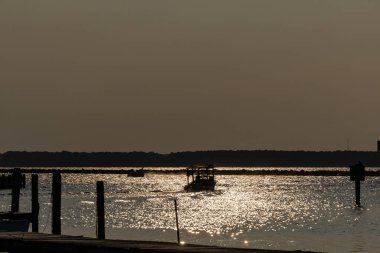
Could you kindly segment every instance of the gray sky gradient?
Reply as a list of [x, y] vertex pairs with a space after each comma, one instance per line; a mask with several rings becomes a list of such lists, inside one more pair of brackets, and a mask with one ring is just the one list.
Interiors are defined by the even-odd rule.
[[0, 0], [0, 153], [8, 150], [71, 151], [130, 151], [134, 150], [165, 152], [188, 150], [233, 149], [320, 150], [345, 150], [349, 138], [351, 150], [375, 150], [380, 134], [380, 1], [374, 0], [286, 1], [256, 0], [170, 0], [132, 1], [124, 0], [102, 1], [97, 0], [33, 1]]

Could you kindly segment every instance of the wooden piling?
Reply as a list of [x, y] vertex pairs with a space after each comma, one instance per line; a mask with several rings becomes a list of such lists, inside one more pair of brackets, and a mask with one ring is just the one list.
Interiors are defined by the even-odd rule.
[[355, 181], [355, 195], [356, 205], [359, 206], [361, 205], [360, 200], [360, 190], [361, 182], [359, 181], [364, 181], [365, 179], [365, 166], [360, 162], [358, 162], [358, 163], [352, 166], [350, 166], [350, 181]]
[[21, 172], [20, 168], [14, 168], [12, 176], [12, 194], [11, 211], [12, 213], [17, 212], [19, 212], [19, 203], [20, 197], [21, 179]]
[[39, 228], [39, 209], [38, 190], [38, 175], [34, 174], [32, 176], [32, 217], [32, 232], [38, 232]]
[[178, 215], [177, 200], [178, 199], [174, 199], [175, 213], [176, 220], [177, 236], [177, 243], [180, 244], [180, 235], [179, 226]]
[[55, 234], [60, 235], [61, 233], [61, 181], [61, 175], [58, 170], [53, 172], [52, 181], [52, 233]]
[[103, 240], [105, 239], [105, 217], [104, 206], [104, 185], [103, 181], [97, 181], [97, 238]]
[[26, 184], [26, 178], [25, 174], [21, 174], [21, 177], [20, 188], [25, 188]]

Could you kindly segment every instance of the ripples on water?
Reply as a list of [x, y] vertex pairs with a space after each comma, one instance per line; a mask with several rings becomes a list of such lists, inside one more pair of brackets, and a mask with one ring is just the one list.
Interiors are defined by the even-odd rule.
[[[106, 238], [176, 241], [174, 208], [173, 199], [178, 198], [181, 240], [190, 243], [238, 247], [273, 249], [295, 249], [334, 252], [378, 252], [380, 233], [380, 206], [379, 195], [380, 177], [368, 177], [362, 184], [362, 208], [354, 207], [354, 184], [346, 177], [264, 176], [247, 176], [239, 175], [217, 176], [216, 192], [187, 193], [182, 190], [186, 182], [186, 175], [148, 173], [144, 178], [135, 178], [122, 175], [63, 175], [62, 222], [63, 233], [95, 236], [95, 221], [96, 181], [101, 180], [105, 181], [106, 201]], [[40, 224], [40, 231], [50, 232], [50, 201], [51, 183], [48, 175], [40, 175], [40, 201], [41, 205]], [[22, 193], [22, 211], [30, 210], [30, 185]], [[10, 200], [9, 191], [2, 190], [0, 196], [5, 200], [1, 202], [1, 212], [9, 209]]]

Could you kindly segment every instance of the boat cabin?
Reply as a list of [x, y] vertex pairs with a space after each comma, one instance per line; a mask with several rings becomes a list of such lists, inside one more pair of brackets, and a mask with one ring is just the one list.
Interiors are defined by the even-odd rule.
[[216, 182], [215, 179], [215, 169], [213, 165], [200, 166], [198, 165], [194, 165], [192, 166], [191, 166], [186, 169], [187, 179], [187, 184], [184, 188], [188, 191], [202, 191], [206, 190], [213, 191], [215, 187]]

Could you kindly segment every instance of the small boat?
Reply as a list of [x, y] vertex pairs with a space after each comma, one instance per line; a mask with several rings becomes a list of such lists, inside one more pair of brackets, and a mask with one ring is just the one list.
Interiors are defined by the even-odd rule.
[[145, 173], [144, 168], [142, 168], [138, 170], [131, 169], [130, 171], [129, 169], [127, 173], [129, 177], [144, 177]]
[[215, 179], [215, 169], [213, 165], [200, 166], [198, 165], [195, 165], [191, 166], [186, 169], [187, 175], [187, 185], [183, 188], [187, 191], [214, 191], [216, 182]]
[[29, 226], [29, 221], [27, 220], [14, 220], [4, 219], [0, 219], [0, 231], [14, 232], [18, 231], [19, 232], [28, 232]]

